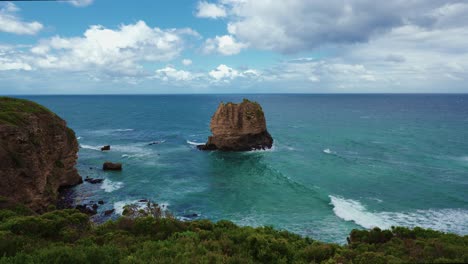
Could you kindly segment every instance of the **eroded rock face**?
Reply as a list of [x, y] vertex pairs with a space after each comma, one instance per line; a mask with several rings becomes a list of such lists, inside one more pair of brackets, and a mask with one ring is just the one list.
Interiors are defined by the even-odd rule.
[[246, 151], [256, 149], [267, 149], [272, 147], [273, 140], [266, 127], [266, 122], [262, 108], [258, 103], [244, 99], [242, 103], [238, 104], [230, 103], [221, 103], [212, 118], [210, 126], [212, 133], [205, 145], [198, 146], [199, 149], [204, 150], [241, 151]]
[[24, 204], [36, 211], [42, 211], [49, 205], [56, 204], [59, 188], [73, 186], [79, 184], [82, 180], [75, 167], [78, 149], [78, 144], [74, 132], [66, 126], [66, 122], [56, 115], [40, 105], [29, 101], [4, 97], [0, 97], [0, 195]]

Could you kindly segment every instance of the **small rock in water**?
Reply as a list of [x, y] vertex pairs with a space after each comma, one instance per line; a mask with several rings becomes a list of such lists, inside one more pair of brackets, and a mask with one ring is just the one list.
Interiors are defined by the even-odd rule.
[[148, 202], [148, 200], [146, 199], [142, 199], [137, 202]]
[[103, 179], [98, 179], [87, 177], [86, 177], [84, 181], [88, 182], [92, 184], [96, 184], [101, 183], [105, 180]]
[[122, 169], [122, 164], [120, 163], [105, 162], [103, 165], [103, 170], [104, 170], [121, 171]]
[[99, 199], [98, 204], [103, 205], [104, 203], [104, 201], [103, 200], [100, 200]]
[[101, 146], [101, 151], [109, 151], [110, 149], [110, 145], [106, 145], [102, 147]]

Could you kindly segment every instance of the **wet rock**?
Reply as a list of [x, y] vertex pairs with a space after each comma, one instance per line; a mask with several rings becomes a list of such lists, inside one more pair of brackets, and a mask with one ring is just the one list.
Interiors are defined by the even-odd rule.
[[110, 151], [110, 147], [111, 149], [110, 145], [106, 145], [102, 147], [101, 146], [101, 151]]
[[103, 170], [120, 171], [122, 170], [122, 164], [120, 163], [105, 162], [103, 165]]
[[83, 213], [87, 214], [88, 215], [93, 215], [97, 214], [97, 212], [98, 206], [95, 204], [83, 204], [79, 205], [76, 205], [75, 208], [76, 209]]
[[101, 183], [105, 180], [103, 179], [98, 179], [87, 177], [86, 177], [84, 181], [88, 182], [92, 184], [96, 184]]
[[99, 200], [98, 203], [99, 205], [103, 205], [104, 203], [104, 201], [103, 200]]
[[183, 217], [188, 218], [195, 218], [199, 216], [197, 213], [191, 213], [193, 214], [189, 214], [183, 215]]
[[107, 216], [108, 216], [114, 213], [115, 211], [115, 209], [112, 209], [104, 211], [104, 215]]

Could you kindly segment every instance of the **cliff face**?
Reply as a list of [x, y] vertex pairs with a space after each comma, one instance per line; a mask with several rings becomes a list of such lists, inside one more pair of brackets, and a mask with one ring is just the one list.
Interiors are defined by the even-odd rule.
[[72, 186], [83, 182], [75, 167], [78, 149], [78, 144], [74, 132], [66, 126], [66, 122], [44, 107], [30, 101], [10, 98], [0, 97], [0, 195], [24, 204], [36, 211], [41, 211], [57, 200], [58, 188]]
[[208, 138], [208, 142], [204, 145], [198, 147], [203, 150], [242, 151], [246, 151], [254, 149], [263, 149], [272, 148], [273, 140], [266, 127], [266, 122], [262, 108], [258, 103], [244, 99], [242, 103], [238, 104], [230, 103], [225, 104], [221, 103], [212, 118], [210, 126], [213, 135]]

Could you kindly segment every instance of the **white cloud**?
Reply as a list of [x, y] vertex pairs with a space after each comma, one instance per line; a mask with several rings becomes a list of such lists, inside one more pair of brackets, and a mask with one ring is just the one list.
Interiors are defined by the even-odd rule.
[[215, 69], [209, 72], [209, 76], [210, 76], [216, 80], [219, 80], [227, 78], [228, 79], [233, 79], [239, 76], [239, 72], [238, 71], [223, 64], [221, 64]]
[[28, 64], [21, 61], [10, 60], [10, 59], [0, 57], [0, 71], [15, 70], [23, 70], [28, 71], [32, 69], [32, 67]]
[[215, 5], [226, 10], [227, 18], [227, 31], [240, 42], [248, 44], [253, 48], [277, 51], [283, 53], [292, 53], [313, 50], [327, 45], [365, 43], [394, 29], [406, 25], [415, 25], [425, 27], [468, 27], [468, 2], [459, 0], [447, 0], [427, 1], [423, 0], [405, 1], [388, 1], [377, 4], [372, 0], [351, 0], [343, 2], [330, 2], [303, 0], [277, 1], [263, 0], [219, 0]]
[[239, 78], [250, 79], [248, 80], [253, 80], [261, 75], [257, 70], [252, 69], [248, 69], [243, 71], [237, 70], [228, 66], [224, 64], [220, 64], [216, 69], [210, 71], [208, 74], [212, 79], [212, 81], [219, 82], [221, 81], [226, 82]]
[[247, 45], [243, 43], [238, 42], [233, 38], [234, 37], [229, 35], [225, 35], [223, 36], [216, 36], [215, 38], [207, 39], [205, 43], [203, 51], [206, 53], [219, 53], [223, 55], [234, 55], [240, 53], [241, 50], [247, 47]]
[[10, 33], [21, 35], [34, 35], [43, 29], [43, 25], [36, 21], [30, 22], [26, 22], [16, 15], [15, 13], [19, 11], [19, 8], [11, 2], [7, 2], [0, 10], [0, 31]]
[[221, 5], [213, 4], [214, 3], [209, 3], [205, 1], [199, 1], [197, 7], [197, 11], [196, 16], [202, 18], [211, 18], [215, 19], [227, 16], [225, 8]]
[[67, 70], [73, 71], [94, 70], [99, 69], [108, 73], [122, 73], [128, 75], [136, 75], [141, 74], [142, 68], [140, 62], [145, 62], [168, 61], [177, 57], [184, 48], [184, 42], [183, 37], [187, 35], [196, 35], [197, 33], [189, 29], [176, 30], [174, 29], [165, 30], [158, 28], [151, 28], [144, 21], [139, 21], [134, 24], [122, 25], [116, 30], [109, 29], [98, 25], [92, 26], [84, 33], [83, 37], [77, 37], [65, 38], [57, 36], [42, 41], [31, 49], [36, 66], [40, 68]]
[[162, 69], [156, 70], [156, 73], [155, 77], [164, 81], [190, 81], [199, 77], [201, 76], [187, 71], [181, 70], [177, 70], [174, 68], [169, 66]]
[[192, 64], [192, 60], [188, 59], [184, 59], [183, 58], [182, 63], [184, 66], [188, 66]]
[[93, 3], [93, 0], [70, 0], [66, 1], [73, 5], [78, 7], [82, 7], [87, 6]]

